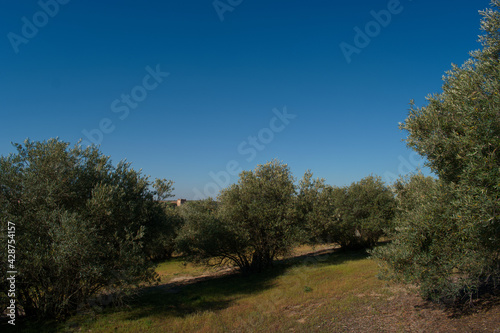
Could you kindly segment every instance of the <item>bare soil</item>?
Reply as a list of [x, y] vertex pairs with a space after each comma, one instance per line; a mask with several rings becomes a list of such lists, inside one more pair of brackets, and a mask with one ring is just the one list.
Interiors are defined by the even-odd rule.
[[[373, 302], [374, 305], [359, 308], [345, 316], [331, 328], [333, 332], [439, 332], [447, 333], [452, 332], [485, 332], [500, 333], [500, 301], [498, 297], [488, 297], [477, 302], [470, 307], [462, 309], [453, 309], [423, 300], [418, 294], [415, 287], [397, 285], [393, 285], [389, 288], [395, 295], [383, 302]], [[382, 297], [382, 295], [371, 294], [369, 295], [358, 295], [358, 297]]]
[[[320, 332], [361, 332], [365, 333], [380, 332], [435, 332], [439, 333], [458, 332], [468, 333], [473, 332], [485, 332], [500, 333], [500, 297], [486, 297], [463, 309], [451, 308], [423, 300], [419, 295], [416, 287], [391, 283], [388, 286], [392, 296], [387, 299], [387, 295], [375, 293], [355, 295], [356, 297], [368, 299], [367, 306], [357, 308], [338, 319], [318, 328]], [[191, 284], [237, 273], [237, 269], [229, 267], [224, 267], [212, 273], [194, 277], [188, 276], [181, 276], [171, 279], [168, 283], [148, 288], [170, 293], [177, 293], [185, 286]], [[288, 259], [319, 255], [334, 252], [336, 247], [327, 247], [311, 251], [299, 251]], [[288, 310], [300, 317], [300, 311], [309, 312], [301, 308]]]

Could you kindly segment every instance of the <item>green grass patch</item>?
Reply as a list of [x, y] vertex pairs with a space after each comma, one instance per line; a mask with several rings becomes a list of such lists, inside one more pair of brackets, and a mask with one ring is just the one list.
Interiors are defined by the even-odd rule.
[[[384, 283], [376, 278], [377, 266], [364, 252], [347, 253], [336, 252], [319, 256], [304, 256], [280, 262], [272, 269], [260, 274], [245, 276], [239, 274], [212, 278], [208, 280], [175, 287], [171, 285], [143, 288], [139, 295], [129, 300], [128, 306], [81, 314], [58, 326], [53, 326], [54, 331], [113, 332], [270, 332], [293, 330], [297, 332], [321, 331], [335, 326], [335, 318], [340, 318], [357, 309], [385, 299], [389, 295], [382, 292]], [[183, 263], [182, 259], [178, 258], [158, 265], [158, 272], [162, 278], [162, 282], [167, 283], [178, 276], [198, 276], [208, 273], [205, 268]]]
[[173, 280], [180, 279], [184, 277], [197, 277], [202, 275], [211, 274], [217, 272], [217, 268], [208, 268], [204, 266], [194, 264], [186, 261], [181, 257], [174, 257], [174, 258], [158, 264], [156, 271], [159, 275], [162, 283], [167, 283]]

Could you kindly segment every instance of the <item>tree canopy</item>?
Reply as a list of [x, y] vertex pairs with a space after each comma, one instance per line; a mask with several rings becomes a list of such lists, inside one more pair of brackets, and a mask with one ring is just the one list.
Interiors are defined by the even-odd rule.
[[471, 299], [492, 286], [500, 284], [500, 56], [500, 0], [492, 0], [492, 8], [481, 12], [483, 33], [479, 39], [483, 48], [470, 53], [470, 58], [460, 67], [454, 65], [445, 77], [441, 93], [428, 96], [427, 106], [417, 107], [412, 103], [408, 117], [399, 127], [408, 132], [407, 144], [427, 159], [427, 165], [439, 178], [439, 182], [434, 182], [419, 175], [398, 181], [397, 192], [402, 209], [399, 213], [395, 243], [379, 254], [386, 261], [394, 274], [404, 279], [419, 283], [425, 296], [437, 299], [457, 300]]
[[[160, 229], [165, 220], [162, 209], [154, 198], [157, 194], [148, 178], [131, 168], [129, 163], [121, 162], [116, 166], [94, 146], [84, 149], [80, 146], [70, 147], [68, 143], [53, 139], [42, 142], [26, 141], [22, 144], [16, 144], [17, 153], [0, 158], [0, 202], [2, 223], [0, 233], [5, 242], [7, 221], [12, 221], [16, 227], [16, 238], [17, 300], [25, 314], [52, 317], [61, 317], [84, 305], [90, 298], [103, 291], [117, 291], [142, 281], [151, 281], [155, 276], [152, 263], [148, 260], [157, 238], [154, 231]], [[155, 184], [160, 187], [163, 197], [171, 190], [171, 182], [161, 180]], [[5, 269], [2, 273], [2, 286], [6, 284]], [[1, 255], [3, 267], [7, 267], [5, 257]]]
[[298, 230], [293, 208], [295, 188], [293, 178], [287, 165], [274, 160], [265, 164], [257, 166], [254, 171], [243, 171], [238, 182], [221, 191], [217, 202], [210, 200], [184, 208], [185, 224], [180, 233], [179, 244], [181, 250], [199, 259], [212, 259], [219, 263], [230, 262], [237, 265], [243, 272], [260, 271], [272, 265], [273, 260], [278, 256], [286, 254], [290, 249], [296, 237]]

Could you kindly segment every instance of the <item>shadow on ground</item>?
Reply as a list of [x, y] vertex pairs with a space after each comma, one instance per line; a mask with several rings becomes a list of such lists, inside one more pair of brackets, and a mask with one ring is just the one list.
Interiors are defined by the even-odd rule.
[[145, 317], [154, 316], [163, 318], [174, 317], [184, 317], [196, 312], [211, 311], [218, 311], [226, 308], [239, 299], [249, 295], [258, 293], [273, 287], [276, 279], [294, 267], [303, 267], [321, 265], [335, 265], [350, 261], [362, 260], [370, 256], [364, 251], [341, 251], [337, 249], [325, 249], [294, 257], [276, 261], [273, 267], [261, 273], [249, 275], [244, 275], [234, 270], [228, 270], [215, 275], [188, 279], [184, 281], [140, 288], [135, 296], [130, 298], [126, 302], [127, 306], [97, 309], [87, 315], [74, 317], [63, 323], [39, 323], [29, 322], [25, 325], [20, 325], [15, 328], [5, 322], [0, 322], [0, 332], [17, 332], [21, 331], [34, 332], [71, 331], [71, 327], [77, 328], [84, 322], [88, 321], [98, 313], [108, 314], [119, 313], [126, 320], [137, 320]]
[[[151, 287], [147, 287], [140, 290], [138, 295], [129, 303], [130, 309], [126, 319], [135, 320], [148, 316], [171, 317], [183, 317], [196, 312], [221, 310], [228, 307], [237, 300], [247, 295], [255, 294], [273, 287], [275, 280], [289, 269], [298, 266], [334, 265], [349, 261], [365, 259], [368, 255], [365, 251], [343, 252], [336, 249], [327, 249], [295, 257], [277, 261], [273, 267], [261, 273], [249, 275], [243, 275], [236, 271], [227, 271], [221, 276], [213, 276], [191, 279], [185, 282], [167, 284]], [[116, 309], [122, 311], [124, 309]]]

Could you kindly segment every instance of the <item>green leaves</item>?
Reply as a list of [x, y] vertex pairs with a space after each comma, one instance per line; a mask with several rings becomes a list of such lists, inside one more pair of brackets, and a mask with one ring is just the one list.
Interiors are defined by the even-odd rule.
[[238, 183], [228, 187], [221, 192], [217, 202], [210, 199], [196, 203], [188, 203], [182, 207], [181, 213], [185, 220], [185, 224], [182, 228], [177, 241], [181, 250], [190, 255], [196, 260], [203, 260], [207, 263], [224, 264], [228, 262], [236, 265], [245, 272], [262, 270], [271, 265], [276, 256], [285, 254], [291, 247], [298, 232], [298, 227], [293, 208], [295, 189], [293, 182], [293, 178], [287, 165], [274, 160], [266, 164], [257, 166], [255, 170], [242, 172]]
[[[149, 190], [150, 183], [147, 178], [130, 168], [130, 163], [121, 163], [116, 167], [112, 166], [108, 157], [104, 156], [94, 147], [83, 149], [78, 145], [70, 149], [69, 144], [55, 139], [42, 142], [25, 141], [24, 145], [16, 144], [17, 153], [0, 159], [0, 204], [2, 215], [1, 236], [5, 235], [5, 219], [15, 221], [18, 231], [16, 237], [20, 245], [17, 265], [19, 272], [19, 293], [18, 302], [26, 313], [44, 317], [62, 317], [85, 305], [89, 298], [104, 290], [111, 290], [118, 287], [125, 288], [139, 282], [154, 279], [153, 265], [147, 260], [161, 233], [152, 233], [161, 230], [168, 221], [161, 205], [153, 200], [154, 192]], [[158, 182], [164, 195], [171, 187], [171, 182]]]
[[382, 181], [380, 177], [369, 176], [346, 187], [341, 188], [325, 185], [323, 180], [311, 181], [311, 174], [307, 172], [300, 184], [301, 188], [297, 200], [299, 215], [303, 217], [304, 228], [306, 232], [306, 238], [309, 242], [316, 243], [326, 242], [331, 243], [338, 243], [345, 248], [357, 248], [372, 247], [391, 225], [395, 207], [394, 195]]
[[397, 181], [395, 185], [398, 203], [398, 215], [393, 245], [376, 253], [388, 266], [387, 275], [419, 283], [424, 296], [439, 300], [462, 300], [477, 297], [481, 288], [498, 285], [500, 281], [499, 223], [497, 217], [500, 211], [500, 59], [500, 0], [492, 0], [492, 8], [482, 12], [481, 28], [484, 32], [480, 39], [483, 49], [471, 52], [471, 58], [460, 67], [454, 66], [445, 75], [442, 93], [429, 96], [427, 105], [419, 108], [412, 103], [408, 117], [400, 128], [408, 131], [407, 144], [427, 159], [427, 164], [439, 177], [439, 182], [419, 175]]

